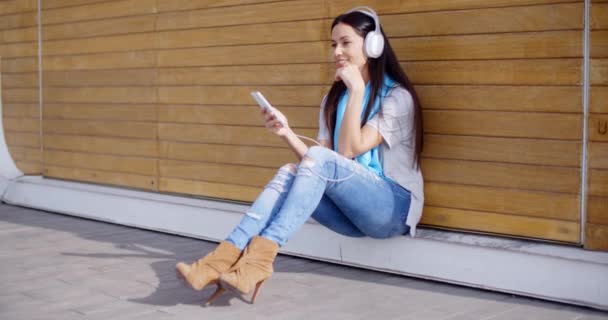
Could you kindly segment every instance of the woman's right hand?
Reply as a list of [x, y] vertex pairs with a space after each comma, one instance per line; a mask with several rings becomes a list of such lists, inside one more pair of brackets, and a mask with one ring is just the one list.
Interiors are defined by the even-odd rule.
[[262, 110], [261, 112], [264, 118], [266, 128], [271, 132], [277, 135], [282, 137], [288, 134], [290, 130], [287, 119], [277, 108], [273, 108], [273, 113], [265, 111], [267, 110]]

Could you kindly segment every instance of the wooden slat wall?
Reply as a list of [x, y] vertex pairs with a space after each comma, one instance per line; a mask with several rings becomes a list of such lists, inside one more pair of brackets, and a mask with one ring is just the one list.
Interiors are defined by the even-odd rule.
[[40, 174], [42, 170], [42, 156], [40, 136], [41, 125], [39, 99], [38, 58], [38, 25], [37, 0], [14, 0], [0, 2], [0, 55], [2, 62], [1, 72], [2, 74], [3, 124], [9, 150], [19, 169], [27, 174]]
[[[329, 41], [331, 18], [362, 2], [314, 0], [275, 1], [231, 0], [209, 2], [190, 0], [45, 0], [42, 4], [45, 176], [170, 192], [252, 202], [279, 165], [296, 160], [289, 150], [261, 126], [249, 90], [258, 89], [286, 113], [297, 132], [314, 137], [317, 129], [318, 105], [334, 73]], [[423, 160], [427, 199], [423, 223], [428, 225], [576, 243], [580, 241], [580, 168], [582, 132], [582, 55], [583, 1], [534, 0], [379, 1], [365, 1], [379, 11], [384, 28], [406, 71], [417, 86], [424, 107], [426, 142]]]
[[588, 196], [587, 221], [585, 225], [585, 248], [608, 251], [608, 101], [608, 1], [592, 1], [591, 6], [590, 58], [590, 112], [588, 121], [589, 139], [588, 145], [589, 151], [588, 163], [589, 167], [588, 176], [588, 185], [589, 189]]
[[46, 176], [158, 191], [158, 163], [159, 159], [157, 90], [156, 85], [157, 73], [154, 33], [156, 17], [155, 1], [45, 0], [42, 4], [44, 151], [44, 172]]

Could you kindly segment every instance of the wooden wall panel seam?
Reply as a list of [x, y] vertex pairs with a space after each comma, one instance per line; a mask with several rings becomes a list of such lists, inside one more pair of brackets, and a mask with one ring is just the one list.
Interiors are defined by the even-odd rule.
[[[214, 26], [212, 27], [200, 27], [180, 29], [175, 29], [164, 31], [157, 31], [153, 30], [121, 33], [103, 34], [87, 36], [64, 38], [43, 39], [46, 45], [50, 45], [54, 42], [81, 41], [88, 39], [122, 37], [132, 35], [144, 35], [148, 34], [155, 35], [155, 38], [160, 37], [159, 32], [170, 32], [193, 31], [204, 29], [220, 29], [227, 26]], [[565, 28], [563, 29], [549, 29], [526, 31], [504, 31], [477, 33], [454, 33], [444, 34], [414, 35], [400, 36], [388, 35], [389, 40], [402, 39], [445, 37], [472, 36], [481, 35], [505, 35], [526, 34], [552, 32], [581, 31], [581, 29], [571, 28]], [[173, 46], [168, 48], [159, 46], [154, 49], [160, 50], [183, 49], [221, 47], [228, 47], [242, 45], [276, 44], [287, 43], [298, 43], [315, 42], [319, 41], [326, 42], [330, 42], [329, 33], [326, 37], [316, 40], [303, 40], [281, 41], [246, 43], [237, 43], [189, 46]], [[270, 23], [253, 23], [255, 24], [231, 25], [231, 27], [266, 25]], [[288, 21], [272, 22], [275, 24], [280, 24], [293, 22], [312, 21], [310, 20], [296, 20], [292, 21]], [[9, 42], [12, 43], [28, 42], [29, 41]], [[132, 16], [136, 18], [141, 16]], [[324, 22], [328, 19], [322, 19]]]
[[52, 163], [54, 164], [48, 164], [47, 163], [48, 167], [53, 167], [69, 169], [78, 169], [92, 171], [100, 172], [115, 173], [123, 173], [131, 175], [139, 176], [144, 177], [151, 177], [155, 176], [153, 174], [149, 174], [135, 173], [130, 171], [122, 170], [113, 170], [94, 168], [75, 166], [65, 166], [59, 165]]
[[[490, 1], [485, 1], [483, 6], [480, 1], [475, 4], [467, 4], [465, 0], [460, 5], [456, 0], [452, 4], [440, 1], [429, 2], [429, 6], [434, 7], [445, 5], [451, 5], [450, 9], [428, 9], [422, 10], [400, 11], [398, 10], [410, 10], [404, 7], [408, 5], [407, 1], [389, 2], [385, 5], [381, 1], [373, 1], [373, 5], [376, 9], [379, 15], [381, 15], [388, 11], [393, 12], [407, 13], [412, 12], [425, 12], [448, 11], [479, 9], [503, 8], [516, 7], [522, 7], [543, 5], [565, 3], [581, 3], [582, 1], [565, 0], [543, 1], [495, 1], [495, 4]], [[330, 16], [336, 16], [344, 12], [352, 6], [352, 0], [334, 1], [336, 0], [327, 3], [330, 4]], [[412, 5], [420, 5], [420, 3], [416, 2]]]
[[559, 165], [551, 164], [539, 164], [519, 162], [492, 161], [488, 160], [468, 159], [449, 158], [443, 157], [432, 156], [428, 156], [423, 153], [422, 152], [421, 159], [426, 160], [424, 159], [433, 160], [444, 160], [458, 162], [467, 162], [485, 164], [501, 164], [508, 165], [525, 166], [536, 167], [557, 168], [580, 169], [580, 166]]
[[[42, 19], [41, 24], [42, 26], [77, 22], [85, 21], [98, 20], [115, 17], [137, 16], [148, 13], [149, 14], [156, 14], [156, 10], [155, 6], [156, 0], [117, 0], [86, 5], [88, 9], [86, 13], [75, 11], [69, 12], [71, 8], [44, 9], [41, 12]], [[91, 16], [91, 12], [104, 12], [104, 11], [113, 13], [111, 14], [92, 19], [87, 19], [87, 15]], [[54, 17], [63, 17], [68, 16], [70, 19], [58, 23], [53, 21], [58, 19]], [[117, 15], [115, 15], [116, 12], [121, 12]], [[48, 21], [50, 18], [51, 22]]]
[[555, 217], [548, 217], [520, 214], [513, 212], [504, 212], [484, 210], [478, 210], [467, 208], [458, 207], [454, 207], [442, 205], [425, 204], [425, 206], [437, 208], [448, 209], [460, 210], [473, 212], [480, 213], [484, 213], [503, 216], [507, 216], [512, 217], [512, 216], [525, 218], [556, 221], [571, 222], [579, 222], [578, 218], [577, 220], [566, 219], [562, 219]]
[[459, 182], [454, 182], [447, 180], [442, 180], [426, 179], [425, 177], [425, 182], [430, 183], [442, 184], [449, 185], [453, 185], [469, 187], [488, 188], [492, 188], [508, 190], [513, 191], [522, 191], [531, 192], [538, 193], [536, 192], [555, 194], [573, 196], [579, 195], [578, 190], [567, 191], [563, 191], [546, 189], [536, 188], [513, 186], [510, 187], [506, 186], [500, 186], [485, 184], [479, 184]]
[[[0, 19], [2, 19], [8, 16], [13, 16], [29, 14], [33, 13], [37, 13], [37, 10], [28, 10], [24, 11], [12, 12], [4, 14], [0, 14]], [[0, 29], [1, 30], [9, 30], [7, 29]]]
[[[311, 40], [309, 41], [289, 41], [248, 44], [222, 45], [201, 46], [180, 48], [157, 48], [134, 50], [129, 49], [121, 50], [115, 50], [83, 52], [68, 54], [43, 54], [43, 57], [79, 56], [93, 54], [102, 54], [129, 52], [159, 52], [157, 53], [186, 51], [194, 49], [233, 48], [243, 49], [249, 47], [258, 47], [271, 45], [294, 44], [327, 44], [328, 41]], [[582, 57], [582, 52], [574, 54], [570, 52], [563, 55], [549, 56], [528, 57], [524, 58], [520, 57], [501, 57], [483, 58], [459, 58], [454, 60], [486, 60], [511, 59], [515, 60], [524, 59], [570, 58], [575, 58]], [[421, 39], [430, 40], [440, 38], [478, 38], [483, 35], [485, 38], [492, 37], [495, 35], [479, 34], [468, 34], [466, 35], [451, 35], [431, 36], [409, 37], [394, 37], [390, 39], [393, 41], [400, 39]], [[531, 36], [545, 34], [551, 34], [568, 32], [570, 31], [540, 31], [536, 32], [515, 32], [501, 33], [500, 36], [525, 34]], [[414, 61], [445, 61], [441, 59], [415, 59]], [[155, 34], [152, 32], [147, 32], [143, 34]], [[400, 50], [397, 46], [394, 50]], [[325, 62], [331, 62], [326, 58]], [[56, 40], [59, 41], [66, 41], [64, 40]]]
[[[156, 157], [148, 156], [137, 155], [121, 154], [116, 154], [102, 153], [88, 152], [76, 150], [56, 148], [45, 147], [44, 154], [55, 152], [68, 153], [81, 154], [87, 156], [104, 156], [116, 158], [126, 158], [133, 159], [148, 160], [152, 160], [161, 159]], [[16, 146], [15, 147], [26, 148], [30, 148], [32, 147], [20, 146]], [[178, 160], [181, 161], [183, 160]]]
[[44, 3], [49, 1], [45, 0], [42, 0], [42, 10], [47, 10], [58, 9], [67, 8], [78, 7], [89, 6], [95, 4], [105, 3], [110, 2], [116, 2], [119, 0], [98, 0], [90, 2], [74, 4], [63, 5], [59, 6], [49, 6], [44, 4]]
[[[118, 153], [96, 152], [83, 151], [76, 149], [72, 149], [58, 148], [45, 146], [44, 151], [56, 151], [65, 152], [80, 153], [93, 156], [96, 155], [105, 155], [115, 157], [134, 157], [153, 160], [158, 159], [163, 159], [156, 156], [145, 156], [140, 154], [132, 153], [134, 154]], [[32, 146], [20, 145], [14, 145], [20, 147], [30, 147]]]

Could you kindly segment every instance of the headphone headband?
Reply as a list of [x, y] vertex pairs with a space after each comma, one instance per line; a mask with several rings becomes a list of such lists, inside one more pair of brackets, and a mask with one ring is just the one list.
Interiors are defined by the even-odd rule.
[[365, 6], [358, 6], [344, 13], [347, 14], [354, 12], [359, 12], [366, 15], [370, 17], [374, 20], [375, 26], [375, 30], [370, 32], [365, 36], [364, 43], [364, 51], [367, 56], [371, 58], [377, 58], [381, 56], [384, 49], [384, 38], [382, 34], [378, 16], [374, 10], [369, 7]]
[[380, 32], [380, 27], [379, 18], [376, 12], [371, 8], [367, 6], [358, 6], [349, 10], [344, 14], [346, 14], [354, 12], [359, 12], [364, 14], [370, 17], [374, 20], [375, 28], [375, 32]]

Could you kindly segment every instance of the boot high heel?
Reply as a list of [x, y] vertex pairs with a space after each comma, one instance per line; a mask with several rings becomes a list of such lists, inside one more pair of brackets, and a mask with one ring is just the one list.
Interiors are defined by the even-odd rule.
[[246, 294], [254, 290], [250, 303], [254, 303], [262, 285], [273, 274], [273, 262], [279, 250], [279, 246], [274, 242], [268, 239], [259, 236], [255, 236], [245, 250], [238, 262], [225, 273], [221, 275], [219, 281], [222, 288], [230, 290], [240, 294]]
[[176, 273], [178, 278], [193, 289], [199, 291], [211, 284], [215, 284], [219, 287], [209, 300], [215, 300], [223, 291], [218, 282], [220, 275], [224, 272], [228, 271], [235, 263], [239, 258], [241, 254], [241, 250], [229, 242], [222, 241], [216, 249], [197, 261], [191, 264], [180, 262], [176, 264]]

